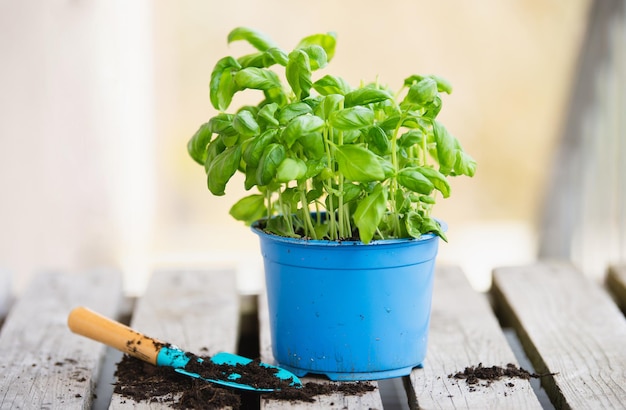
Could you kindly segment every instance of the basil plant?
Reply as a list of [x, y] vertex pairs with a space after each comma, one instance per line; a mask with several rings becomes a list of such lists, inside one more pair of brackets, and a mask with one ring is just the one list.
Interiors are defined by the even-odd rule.
[[[338, 76], [317, 74], [329, 64], [335, 54], [336, 38], [334, 33], [312, 35], [302, 39], [293, 51], [287, 52], [264, 34], [241, 26], [229, 33], [227, 42], [246, 41], [255, 49], [253, 53], [236, 58], [224, 57], [216, 63], [210, 77], [210, 101], [219, 113], [200, 126], [188, 143], [188, 152], [195, 161], [204, 166], [209, 190], [213, 195], [224, 196], [227, 183], [237, 171], [245, 176], [245, 189], [254, 192], [235, 203], [229, 212], [233, 217], [249, 224], [259, 219], [264, 230], [281, 236], [338, 241], [359, 240], [365, 243], [393, 238], [417, 238], [426, 233], [434, 233], [445, 239], [445, 235], [431, 213], [435, 200], [450, 196], [448, 177], [460, 175], [474, 176], [477, 163], [462, 148], [459, 142], [436, 118], [442, 107], [442, 93], [450, 94], [452, 87], [445, 79], [434, 75], [412, 75], [406, 78], [397, 93], [377, 81], [354, 87]], [[248, 90], [259, 95], [260, 103], [229, 110], [234, 94]]]

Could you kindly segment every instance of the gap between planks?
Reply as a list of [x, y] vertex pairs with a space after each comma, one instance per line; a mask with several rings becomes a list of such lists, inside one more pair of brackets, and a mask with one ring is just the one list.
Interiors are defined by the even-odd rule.
[[67, 316], [71, 309], [79, 305], [89, 306], [111, 317], [116, 317], [122, 297], [121, 275], [118, 271], [99, 270], [80, 274], [47, 273], [36, 275], [31, 283], [10, 310], [0, 334], [0, 408], [40, 408], [65, 410], [71, 408], [90, 408], [102, 360], [105, 350], [104, 346], [71, 333], [66, 324]]
[[529, 358], [539, 373], [554, 372], [555, 376], [542, 378], [542, 383], [556, 408], [586, 409], [591, 408], [611, 408], [622, 409], [626, 400], [626, 350], [624, 346], [626, 338], [626, 321], [606, 292], [599, 286], [584, 276], [569, 264], [553, 263], [540, 263], [528, 266], [495, 269], [492, 293], [497, 307], [503, 316], [515, 329]]
[[424, 366], [413, 370], [407, 386], [410, 395], [409, 399], [413, 408], [444, 409], [519, 409], [538, 409], [542, 408], [528, 380], [502, 380], [496, 381], [487, 386], [482, 384], [471, 387], [462, 380], [450, 379], [448, 375], [463, 371], [465, 367], [476, 366], [481, 363], [485, 366], [498, 366], [505, 367], [508, 363], [519, 364], [497, 320], [485, 295], [475, 291], [470, 285], [460, 268], [452, 266], [438, 266], [435, 277], [428, 350]]
[[616, 265], [609, 268], [606, 280], [606, 285], [609, 290], [623, 313], [626, 313], [626, 265]]
[[[206, 271], [160, 271], [153, 274], [144, 295], [137, 300], [131, 319], [131, 327], [147, 335], [178, 346], [184, 350], [199, 354], [212, 355], [221, 351], [236, 353], [238, 338], [240, 302], [236, 287], [235, 272], [231, 270], [208, 270]], [[113, 394], [110, 409], [170, 409], [170, 405], [159, 403], [137, 402], [124, 398], [118, 394]]]

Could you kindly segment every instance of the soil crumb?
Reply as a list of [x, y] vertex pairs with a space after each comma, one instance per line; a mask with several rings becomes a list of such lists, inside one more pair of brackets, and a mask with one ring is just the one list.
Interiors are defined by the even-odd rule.
[[[510, 378], [514, 378], [528, 380], [531, 378], [539, 378], [557, 374], [555, 373], [548, 373], [542, 374], [532, 373], [511, 363], [507, 364], [506, 367], [494, 366], [485, 367], [481, 362], [476, 366], [472, 366], [466, 367], [463, 371], [448, 375], [448, 378], [451, 378], [459, 380], [465, 380], [467, 385], [474, 386], [479, 385], [482, 381], [484, 386], [489, 386], [495, 381], [500, 380], [505, 377]], [[514, 383], [508, 382], [505, 384], [509, 387], [514, 387]]]
[[324, 395], [329, 395], [335, 393], [340, 393], [345, 396], [359, 396], [376, 389], [372, 384], [365, 382], [343, 382], [325, 383], [307, 382], [300, 388], [290, 387], [265, 395], [265, 398], [277, 400], [285, 400], [293, 402], [297, 401], [310, 402], [315, 402], [315, 396]]
[[[242, 404], [242, 395], [251, 393], [195, 379], [178, 373], [171, 368], [153, 366], [125, 354], [117, 367], [114, 391], [124, 398], [138, 402], [156, 402], [165, 404], [175, 409], [209, 409], [225, 407], [240, 408]], [[281, 389], [270, 393], [262, 393], [263, 398], [276, 400], [314, 402], [316, 396], [337, 393], [345, 395], [361, 395], [376, 389], [373, 385], [365, 382], [321, 383], [307, 382], [300, 388], [289, 386], [291, 380], [283, 380], [275, 377], [276, 369], [261, 366], [257, 359], [246, 365], [238, 365], [236, 371], [241, 377], [236, 381], [258, 387], [268, 387]], [[193, 356], [185, 370], [197, 373], [206, 378], [224, 379], [224, 371], [232, 370], [231, 366], [217, 365], [209, 361], [210, 356]]]

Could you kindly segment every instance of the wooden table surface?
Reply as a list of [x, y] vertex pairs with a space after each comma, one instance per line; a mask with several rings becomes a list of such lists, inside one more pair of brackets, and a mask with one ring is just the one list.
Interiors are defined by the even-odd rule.
[[[405, 387], [405, 408], [446, 409], [506, 409], [525, 408], [626, 409], [626, 321], [622, 312], [626, 304], [626, 267], [614, 267], [609, 270], [605, 287], [592, 282], [567, 263], [538, 263], [533, 265], [496, 269], [493, 274], [493, 288], [488, 294], [474, 292], [460, 268], [443, 266], [437, 267], [427, 359], [423, 368], [415, 368], [411, 375], [398, 381]], [[11, 306], [0, 330], [0, 409], [29, 409], [138, 408], [153, 409], [168, 408], [167, 404], [136, 402], [112, 393], [112, 373], [121, 356], [100, 344], [71, 333], [66, 326], [67, 315], [74, 306], [83, 305], [110, 317], [129, 320], [131, 326], [149, 335], [172, 343], [192, 352], [234, 352], [247, 341], [258, 349], [256, 356], [267, 362], [272, 362], [267, 309], [263, 297], [243, 297], [237, 294], [235, 272], [224, 270], [155, 272], [144, 295], [132, 301], [123, 296], [120, 272], [102, 270], [73, 275], [60, 273], [39, 275]], [[316, 397], [313, 403], [279, 401], [263, 395], [247, 407], [267, 409], [382, 409], [391, 407], [378, 388], [360, 396], [335, 394]], [[532, 381], [508, 378], [472, 386], [448, 376], [470, 366], [519, 364], [522, 357], [516, 352], [514, 340], [518, 340], [536, 372], [555, 374], [541, 379], [541, 386]], [[327, 382], [319, 378], [306, 377], [304, 381]], [[541, 400], [546, 394], [551, 403]], [[376, 388], [382, 383], [371, 381]]]

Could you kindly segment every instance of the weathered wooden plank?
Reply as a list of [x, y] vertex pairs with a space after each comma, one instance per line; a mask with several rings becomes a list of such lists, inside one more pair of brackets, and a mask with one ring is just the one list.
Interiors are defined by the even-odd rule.
[[414, 407], [432, 409], [454, 409], [461, 408], [476, 409], [525, 408], [536, 409], [541, 407], [528, 381], [503, 379], [489, 385], [469, 386], [464, 381], [447, 377], [470, 366], [505, 366], [510, 363], [517, 364], [516, 359], [485, 296], [473, 290], [460, 269], [455, 267], [437, 267], [434, 289], [427, 356], [423, 368], [414, 369], [407, 384], [410, 401]]
[[[130, 326], [147, 335], [176, 345], [185, 350], [201, 355], [210, 355], [220, 351], [235, 352], [237, 345], [237, 333], [239, 317], [239, 300], [237, 292], [235, 272], [228, 270], [213, 271], [170, 271], [157, 272], [152, 276], [145, 293], [137, 302]], [[110, 409], [156, 409], [169, 408], [167, 404], [141, 402], [137, 403], [114, 393], [111, 403]]]
[[[378, 389], [377, 382], [370, 382], [376, 389], [360, 396], [347, 396], [337, 393], [327, 395], [315, 396], [316, 401], [311, 403], [305, 402], [295, 402], [276, 400], [272, 400], [270, 396], [262, 396], [261, 401], [261, 409], [268, 410], [293, 409], [325, 409], [383, 409], [382, 400]], [[276, 364], [272, 351], [269, 324], [269, 315], [266, 295], [262, 293], [259, 297], [260, 356], [261, 354], [261, 360], [267, 363]], [[300, 379], [304, 385], [309, 382], [328, 383], [332, 383], [324, 379], [309, 377], [304, 377]]]
[[626, 8], [623, 0], [596, 0], [589, 2], [585, 34], [582, 39], [580, 52], [572, 83], [559, 143], [556, 147], [545, 196], [543, 217], [540, 226], [539, 258], [571, 259], [584, 270], [587, 276], [599, 279], [604, 278], [606, 265], [626, 254], [626, 169], [624, 136], [626, 132], [626, 68]]
[[101, 270], [84, 274], [68, 275], [51, 273], [38, 275], [11, 309], [0, 334], [0, 409], [38, 408], [53, 409], [80, 409], [90, 407], [93, 397], [94, 387], [98, 377], [101, 359], [106, 347], [71, 333], [66, 324], [68, 314], [76, 305], [86, 305], [112, 317], [116, 316], [122, 297], [121, 275], [117, 272]]
[[608, 288], [613, 295], [618, 305], [622, 311], [626, 313], [626, 265], [610, 266], [606, 280], [606, 284]]
[[494, 273], [493, 293], [498, 307], [516, 329], [527, 354], [539, 372], [556, 372], [556, 376], [542, 379], [543, 384], [551, 400], [557, 408], [587, 409], [592, 408], [623, 408], [626, 400], [626, 321], [604, 290], [584, 276], [570, 265], [553, 263], [541, 263], [537, 265], [496, 269]]

